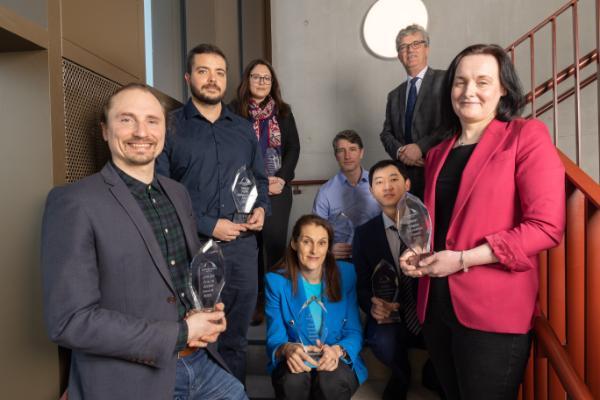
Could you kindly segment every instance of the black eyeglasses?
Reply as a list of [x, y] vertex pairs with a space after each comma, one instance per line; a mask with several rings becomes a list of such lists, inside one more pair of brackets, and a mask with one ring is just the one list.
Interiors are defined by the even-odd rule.
[[403, 44], [398, 47], [398, 52], [404, 52], [408, 50], [409, 48], [415, 50], [420, 49], [426, 45], [426, 40], [420, 40], [416, 41], [411, 42], [413, 43]]
[[257, 74], [251, 74], [250, 76], [250, 80], [255, 83], [259, 83], [270, 84], [272, 81], [272, 77], [267, 75], [263, 76], [261, 76]]

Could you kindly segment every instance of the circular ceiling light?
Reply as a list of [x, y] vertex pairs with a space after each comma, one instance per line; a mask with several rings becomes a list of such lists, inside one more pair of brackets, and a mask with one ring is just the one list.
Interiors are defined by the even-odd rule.
[[397, 58], [397, 53], [395, 45], [395, 39], [398, 32], [407, 26], [413, 24], [417, 24], [427, 29], [428, 18], [427, 9], [421, 0], [378, 0], [370, 8], [364, 20], [363, 27], [363, 39], [368, 49], [374, 54], [379, 57], [388, 59]]

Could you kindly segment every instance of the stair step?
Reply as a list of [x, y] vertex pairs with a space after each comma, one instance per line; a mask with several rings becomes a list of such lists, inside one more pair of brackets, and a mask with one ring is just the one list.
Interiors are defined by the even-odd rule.
[[271, 383], [271, 379], [269, 375], [246, 375], [246, 388], [248, 396], [251, 400], [271, 400], [275, 399], [274, 391]]

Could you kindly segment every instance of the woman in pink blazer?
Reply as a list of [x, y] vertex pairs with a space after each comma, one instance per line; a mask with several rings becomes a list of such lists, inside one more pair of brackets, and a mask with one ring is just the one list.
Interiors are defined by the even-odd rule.
[[530, 337], [538, 290], [538, 273], [537, 254], [560, 243], [564, 229], [565, 197], [564, 169], [545, 125], [541, 121], [518, 118], [525, 103], [519, 79], [507, 54], [497, 45], [475, 45], [467, 48], [455, 57], [447, 71], [442, 101], [443, 126], [448, 138], [428, 152], [425, 167], [425, 203], [432, 216], [434, 254], [416, 264], [408, 252], [401, 257], [401, 266], [405, 274], [420, 278], [417, 310], [431, 357], [448, 399], [515, 399], [529, 353]]

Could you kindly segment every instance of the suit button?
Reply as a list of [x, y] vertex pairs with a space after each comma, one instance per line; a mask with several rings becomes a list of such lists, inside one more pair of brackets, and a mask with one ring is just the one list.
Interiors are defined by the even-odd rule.
[[455, 242], [453, 241], [455, 240], [449, 239], [447, 241], [447, 247], [451, 247], [454, 246]]
[[174, 304], [176, 301], [176, 300], [175, 296], [170, 296], [167, 298], [167, 302], [170, 304]]

